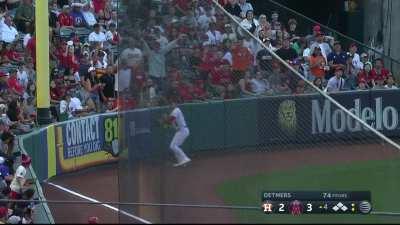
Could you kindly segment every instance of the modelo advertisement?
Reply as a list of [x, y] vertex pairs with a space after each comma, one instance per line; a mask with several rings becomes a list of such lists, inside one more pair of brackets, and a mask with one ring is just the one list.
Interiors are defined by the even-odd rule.
[[97, 115], [69, 121], [56, 126], [54, 131], [56, 143], [57, 170], [57, 174], [74, 171], [92, 166], [114, 161], [118, 159], [119, 152], [118, 143], [118, 119], [116, 115]]
[[[364, 125], [356, 120], [350, 115], [330, 101], [320, 95], [312, 94], [312, 95], [276, 97], [260, 99], [258, 106], [259, 120], [269, 122], [263, 123], [259, 123], [259, 134], [260, 142], [264, 144], [273, 143], [282, 143], [287, 142], [287, 144], [309, 142], [314, 141], [341, 140], [359, 138], [378, 137], [373, 132]], [[400, 102], [396, 99], [400, 99], [400, 91], [394, 90], [384, 90], [380, 91], [366, 91], [348, 92], [332, 94], [330, 96], [352, 113], [363, 120], [367, 124], [386, 135], [393, 137], [400, 135], [399, 113], [400, 109]]]

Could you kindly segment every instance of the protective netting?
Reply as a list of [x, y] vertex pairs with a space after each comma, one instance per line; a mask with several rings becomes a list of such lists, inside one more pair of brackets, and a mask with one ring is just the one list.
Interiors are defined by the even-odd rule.
[[[382, 213], [400, 212], [396, 202], [400, 200], [396, 192], [399, 187], [399, 147], [394, 141], [399, 134], [399, 105], [395, 100], [400, 93], [396, 90], [386, 90], [380, 89], [362, 90], [346, 88], [348, 79], [339, 78], [348, 75], [346, 69], [333, 69], [323, 62], [324, 56], [318, 54], [301, 57], [293, 48], [294, 43], [282, 34], [282, 40], [272, 41], [271, 33], [229, 14], [224, 8], [212, 1], [167, 1], [120, 1], [118, 28], [123, 41], [119, 48], [118, 95], [118, 147], [119, 153], [118, 174], [119, 202], [120, 222], [156, 223], [189, 222], [207, 223], [212, 222], [355, 222], [359, 221], [388, 222], [395, 221], [398, 217], [385, 217]], [[375, 215], [365, 217], [311, 216], [293, 219], [285, 216], [265, 216], [261, 210], [261, 192], [268, 190], [316, 190], [371, 191]], [[172, 166], [179, 160], [171, 149], [176, 147], [171, 143], [176, 131], [167, 122], [166, 116], [172, 113], [171, 99], [178, 102], [187, 124], [190, 134], [181, 147], [192, 161], [185, 166], [177, 167]], [[313, 70], [313, 76], [305, 75], [303, 68], [311, 61], [320, 62]], [[324, 41], [319, 46], [334, 48]]]

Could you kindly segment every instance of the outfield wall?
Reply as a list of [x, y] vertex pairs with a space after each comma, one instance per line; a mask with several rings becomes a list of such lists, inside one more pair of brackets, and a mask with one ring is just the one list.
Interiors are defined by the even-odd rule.
[[[360, 125], [342, 111], [319, 95], [311, 95], [269, 97], [212, 102], [193, 104], [186, 104], [182, 106], [191, 134], [183, 146], [186, 152], [199, 152], [212, 150], [235, 149], [267, 146], [271, 144], [299, 144], [312, 141], [335, 141], [339, 139], [353, 139], [371, 133], [362, 129]], [[81, 118], [52, 125], [35, 132], [22, 138], [24, 148], [32, 158], [32, 165], [39, 180], [44, 180], [55, 176], [89, 167], [117, 161], [118, 157], [118, 142], [119, 135], [118, 114], [110, 113]], [[400, 91], [394, 90], [383, 91], [367, 91], [332, 94], [333, 98], [360, 117], [373, 127], [392, 137], [400, 136], [399, 114], [400, 110]], [[143, 109], [123, 113], [127, 122], [121, 130], [131, 134], [127, 136], [127, 146], [135, 145], [134, 152], [129, 152], [129, 157], [151, 158], [168, 153], [169, 143], [175, 131], [161, 127], [158, 121], [161, 115], [168, 112], [168, 107]]]

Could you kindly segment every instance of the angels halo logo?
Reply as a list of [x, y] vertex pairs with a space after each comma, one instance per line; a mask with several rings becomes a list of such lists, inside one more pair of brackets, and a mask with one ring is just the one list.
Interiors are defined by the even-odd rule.
[[279, 125], [281, 129], [285, 132], [290, 135], [294, 135], [296, 133], [297, 125], [296, 106], [296, 102], [292, 100], [285, 100], [280, 104], [278, 113], [279, 119]]

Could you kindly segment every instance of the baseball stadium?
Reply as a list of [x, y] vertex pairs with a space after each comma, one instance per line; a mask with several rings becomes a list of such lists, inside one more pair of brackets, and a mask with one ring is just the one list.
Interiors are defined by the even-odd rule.
[[400, 1], [390, 0], [306, 0], [13, 0], [0, 1], [0, 112], [0, 223], [14, 224], [99, 223], [125, 223], [142, 224], [165, 223], [321, 223], [343, 223], [394, 224], [400, 222], [400, 91], [399, 18], [392, 10], [400, 7]]

